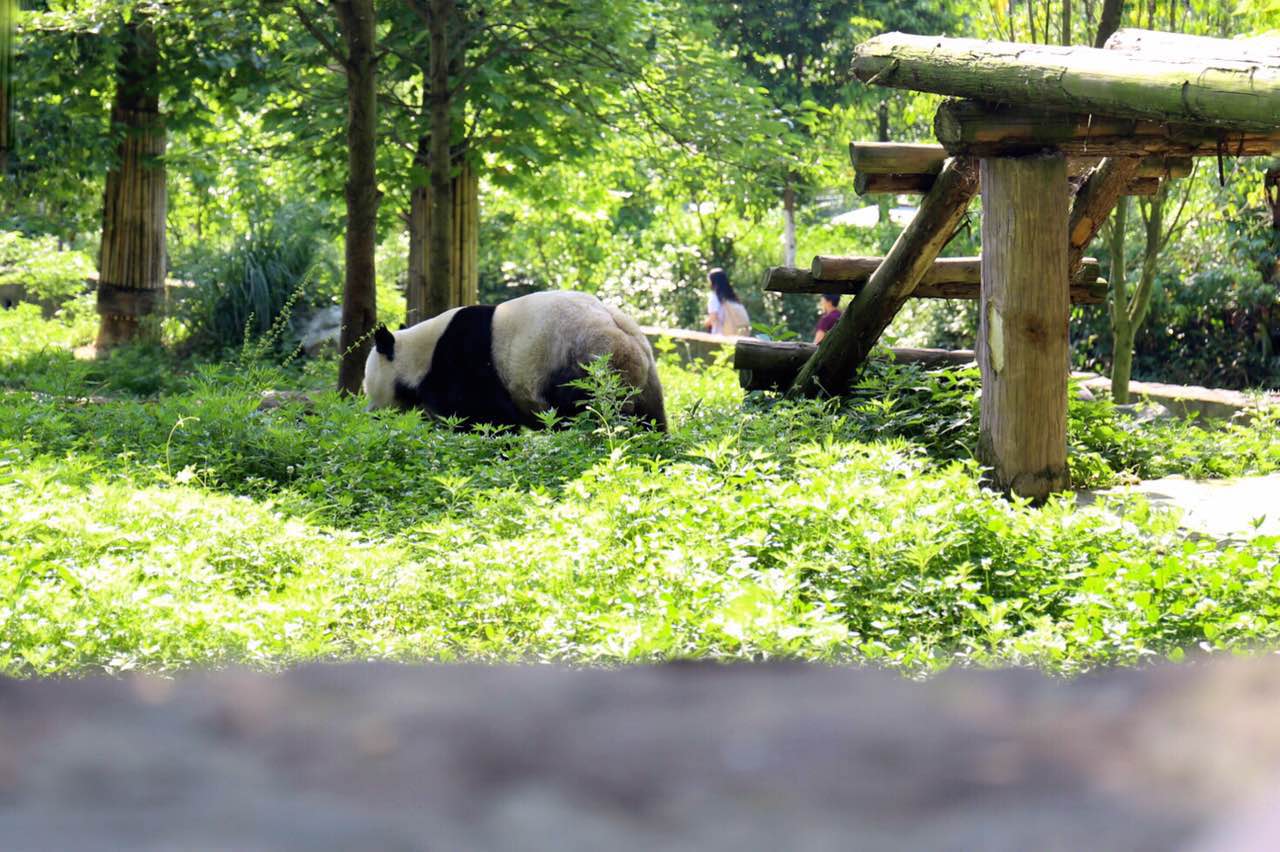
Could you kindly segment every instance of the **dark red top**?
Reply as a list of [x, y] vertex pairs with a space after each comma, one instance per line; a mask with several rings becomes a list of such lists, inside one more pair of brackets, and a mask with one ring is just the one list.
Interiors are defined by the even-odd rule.
[[817, 324], [817, 331], [828, 332], [832, 329], [841, 316], [841, 311], [837, 309], [824, 314], [819, 320]]

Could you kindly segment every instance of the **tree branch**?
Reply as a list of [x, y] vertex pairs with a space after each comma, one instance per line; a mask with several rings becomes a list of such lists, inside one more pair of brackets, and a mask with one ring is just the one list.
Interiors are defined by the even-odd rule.
[[304, 27], [341, 66], [345, 71], [350, 69], [349, 60], [329, 37], [324, 34], [311, 16], [297, 3], [292, 3], [292, 7]]

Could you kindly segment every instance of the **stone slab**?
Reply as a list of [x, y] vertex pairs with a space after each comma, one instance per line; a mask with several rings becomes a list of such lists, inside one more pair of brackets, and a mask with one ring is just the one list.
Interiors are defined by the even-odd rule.
[[[1149, 400], [1162, 404], [1176, 416], [1184, 418], [1193, 414], [1206, 419], [1228, 419], [1245, 415], [1263, 401], [1280, 406], [1280, 395], [1259, 396], [1233, 390], [1137, 381], [1130, 381], [1130, 391], [1132, 398]], [[1074, 377], [1080, 380], [1080, 384], [1094, 392], [1110, 395], [1110, 378], [1090, 373], [1074, 373]]]
[[[1153, 504], [1181, 512], [1181, 527], [1220, 540], [1244, 540], [1256, 535], [1280, 535], [1280, 473], [1264, 476], [1217, 480], [1192, 480], [1177, 476], [1144, 481], [1138, 484], [1103, 490], [1095, 493], [1107, 495], [1124, 494], [1140, 494]], [[1092, 502], [1088, 497], [1082, 502]]]

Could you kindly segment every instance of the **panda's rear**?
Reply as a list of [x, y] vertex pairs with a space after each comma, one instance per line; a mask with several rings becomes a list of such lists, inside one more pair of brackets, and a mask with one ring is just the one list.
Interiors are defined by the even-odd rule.
[[470, 306], [448, 312], [393, 335], [381, 329], [367, 363], [365, 386], [371, 409], [391, 404], [403, 408], [417, 408], [439, 416], [461, 418], [470, 424], [523, 425], [537, 428], [541, 423], [536, 414], [550, 409], [565, 417], [578, 413], [587, 400], [587, 392], [567, 384], [585, 375], [582, 364], [606, 355], [626, 383], [637, 390], [625, 412], [666, 430], [662, 391], [650, 345], [633, 321], [589, 294], [553, 290], [521, 297], [496, 306]]

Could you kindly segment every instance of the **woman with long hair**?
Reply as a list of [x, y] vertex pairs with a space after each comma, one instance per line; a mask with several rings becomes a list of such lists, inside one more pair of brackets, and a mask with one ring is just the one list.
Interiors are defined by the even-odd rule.
[[747, 312], [733, 288], [725, 271], [718, 267], [710, 270], [707, 274], [710, 292], [708, 298], [707, 316], [704, 322], [704, 328], [713, 334], [729, 336], [750, 336], [750, 320]]

